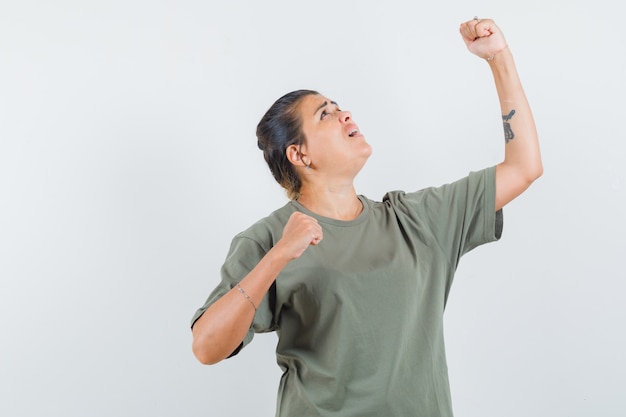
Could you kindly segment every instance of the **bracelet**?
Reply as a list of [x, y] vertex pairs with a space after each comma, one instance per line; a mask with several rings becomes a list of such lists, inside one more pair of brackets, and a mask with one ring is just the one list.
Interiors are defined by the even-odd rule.
[[257, 308], [252, 300], [246, 292], [241, 288], [239, 284], [236, 285], [236, 286], [238, 290], [250, 303], [253, 307], [256, 314]]
[[493, 60], [497, 54], [501, 52], [507, 48], [508, 48], [508, 45], [505, 46], [505, 47], [490, 55], [489, 57], [485, 58], [488, 62], [494, 61]]

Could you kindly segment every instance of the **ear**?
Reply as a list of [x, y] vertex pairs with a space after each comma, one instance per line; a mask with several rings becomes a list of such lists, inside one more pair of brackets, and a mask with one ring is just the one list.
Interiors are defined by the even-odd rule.
[[287, 147], [286, 152], [286, 156], [289, 161], [295, 166], [304, 167], [308, 164], [304, 163], [305, 155], [302, 151], [302, 147], [294, 144]]

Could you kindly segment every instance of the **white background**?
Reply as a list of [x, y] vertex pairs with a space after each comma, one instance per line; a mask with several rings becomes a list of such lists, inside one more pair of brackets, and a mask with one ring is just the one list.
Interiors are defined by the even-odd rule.
[[502, 160], [504, 142], [499, 108], [488, 65], [465, 50], [457, 25], [475, 15], [494, 17], [506, 35], [533, 108], [541, 139], [546, 174], [506, 209], [503, 240], [477, 249], [462, 260], [445, 316], [453, 404], [457, 416], [625, 416], [626, 361], [624, 251], [626, 50], [623, 18], [608, 1], [440, 1], [202, 1], [196, 0], [0, 1], [0, 412], [1, 416], [273, 416], [279, 373], [273, 354], [275, 335], [259, 335], [237, 358], [206, 368], [191, 355], [189, 319], [218, 281], [220, 268], [232, 236], [286, 202], [285, 194], [273, 180], [256, 145], [255, 125], [274, 100], [291, 89], [315, 88], [350, 110], [375, 151], [357, 180], [357, 191], [377, 200], [389, 189], [413, 190], [450, 181]]

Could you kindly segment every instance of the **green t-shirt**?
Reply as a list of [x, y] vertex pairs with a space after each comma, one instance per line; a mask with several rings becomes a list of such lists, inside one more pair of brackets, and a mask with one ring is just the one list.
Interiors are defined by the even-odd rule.
[[252, 340], [254, 332], [277, 331], [277, 362], [284, 372], [280, 381], [276, 416], [289, 417], [327, 416], [364, 417], [453, 416], [444, 346], [443, 313], [453, 276], [461, 256], [478, 245], [499, 239], [502, 228], [501, 211], [495, 213], [495, 167], [477, 172], [453, 183], [412, 193], [390, 192], [379, 203], [360, 196], [364, 208], [359, 217], [351, 221], [340, 221], [319, 216], [307, 210], [296, 201], [291, 201], [234, 238], [222, 271], [222, 281], [192, 318], [192, 324], [215, 301], [239, 282], [280, 238], [285, 224], [293, 212], [300, 211], [316, 218], [322, 226], [324, 237], [319, 245], [309, 247], [301, 257], [289, 263], [279, 275], [259, 306], [249, 333], [238, 350]]

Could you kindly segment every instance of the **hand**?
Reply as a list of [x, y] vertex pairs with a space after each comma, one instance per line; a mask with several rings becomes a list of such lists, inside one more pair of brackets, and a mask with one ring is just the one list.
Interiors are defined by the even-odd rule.
[[470, 52], [484, 59], [492, 60], [493, 56], [507, 47], [507, 44], [504, 36], [493, 20], [489, 19], [473, 19], [461, 24], [459, 30], [466, 45]]
[[301, 256], [310, 245], [318, 245], [323, 238], [323, 234], [322, 229], [316, 219], [300, 212], [293, 212], [283, 230], [283, 234], [281, 240], [277, 243], [283, 246], [286, 255], [291, 259], [295, 259]]

